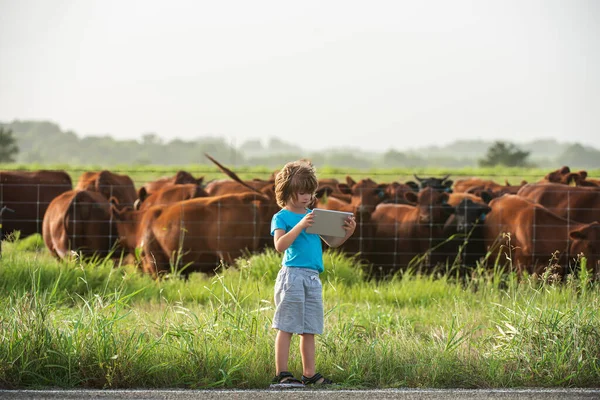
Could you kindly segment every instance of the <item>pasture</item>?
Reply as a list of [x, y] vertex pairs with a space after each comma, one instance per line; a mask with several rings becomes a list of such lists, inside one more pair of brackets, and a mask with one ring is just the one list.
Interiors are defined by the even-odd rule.
[[[38, 236], [5, 244], [0, 275], [0, 386], [4, 388], [266, 388], [273, 373], [274, 332], [270, 327], [273, 312], [272, 291], [281, 256], [272, 251], [247, 257], [216, 275], [191, 274], [186, 281], [175, 274], [157, 282], [129, 267], [114, 268], [111, 262], [59, 262], [49, 257]], [[502, 274], [493, 268], [477, 269], [467, 281], [447, 275], [427, 276], [408, 272], [384, 281], [367, 280], [354, 260], [333, 252], [326, 252], [323, 277], [326, 318], [325, 332], [317, 341], [317, 368], [346, 388], [387, 388], [391, 387], [440, 388], [597, 387], [600, 380], [600, 341], [599, 288], [585, 273], [556, 285], [549, 276], [517, 280], [514, 274]], [[290, 368], [295, 373], [302, 371], [295, 339]]]
[[[115, 263], [111, 255], [58, 261], [49, 254], [39, 233], [20, 240], [15, 234], [3, 242], [0, 275], [0, 386], [4, 388], [76, 387], [95, 388], [265, 388], [274, 374], [273, 347], [275, 333], [270, 327], [273, 310], [273, 286], [282, 256], [270, 249], [245, 255], [215, 274], [191, 273], [184, 278], [176, 265], [158, 281], [125, 262]], [[383, 279], [371, 279], [369, 266], [352, 254], [328, 250], [325, 254], [325, 271], [322, 275], [326, 315], [324, 333], [317, 341], [317, 369], [346, 388], [426, 387], [431, 388], [600, 387], [600, 287], [581, 258], [581, 267], [559, 281], [551, 268], [536, 278], [526, 273], [519, 277], [497, 259], [488, 255], [464, 274], [453, 268], [423, 274], [418, 262]], [[319, 178], [371, 178], [377, 182], [413, 179], [413, 174], [424, 176], [479, 177], [514, 183], [539, 181], [548, 171], [519, 169], [352, 171], [318, 167]], [[225, 178], [219, 169], [207, 165], [188, 168], [118, 168], [111, 171], [129, 174], [137, 187], [160, 177], [172, 175], [182, 169], [209, 180]], [[234, 169], [242, 179], [268, 178], [273, 171], [264, 168]], [[60, 165], [45, 168], [67, 170], [75, 183], [85, 171], [99, 171], [99, 167], [72, 169]], [[302, 370], [296, 340], [289, 369], [296, 374]], [[38, 170], [42, 166], [10, 166], [14, 169]], [[589, 177], [599, 177], [598, 171], [588, 171]]]

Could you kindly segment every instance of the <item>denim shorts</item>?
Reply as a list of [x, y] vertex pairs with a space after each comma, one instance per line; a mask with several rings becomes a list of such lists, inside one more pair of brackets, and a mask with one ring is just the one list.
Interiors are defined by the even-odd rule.
[[276, 308], [272, 326], [274, 328], [286, 332], [300, 334], [323, 334], [324, 319], [322, 293], [322, 287], [318, 271], [306, 268], [287, 267], [283, 266], [278, 274], [275, 286], [275, 302]]

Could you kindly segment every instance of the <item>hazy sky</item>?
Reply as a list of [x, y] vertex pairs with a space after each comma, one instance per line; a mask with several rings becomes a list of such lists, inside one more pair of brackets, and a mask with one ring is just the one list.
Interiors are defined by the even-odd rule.
[[345, 0], [259, 1], [5, 0], [0, 0], [0, 121], [9, 122], [15, 119], [49, 119], [82, 135], [110, 134], [116, 138], [138, 138], [151, 131], [168, 140], [222, 135], [237, 147], [250, 138], [266, 142], [271, 136], [309, 148], [340, 146], [372, 150], [403, 149], [464, 139], [502, 139], [518, 143], [538, 138], [554, 138], [562, 142], [576, 141], [600, 147], [600, 0], [441, 0], [351, 1]]

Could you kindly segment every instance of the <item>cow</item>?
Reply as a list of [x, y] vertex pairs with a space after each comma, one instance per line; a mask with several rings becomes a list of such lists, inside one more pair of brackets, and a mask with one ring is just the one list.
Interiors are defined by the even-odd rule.
[[596, 222], [586, 224], [560, 217], [546, 208], [518, 195], [507, 194], [494, 199], [490, 203], [491, 212], [486, 215], [484, 226], [484, 239], [491, 255], [490, 260], [498, 260], [500, 267], [505, 267], [510, 259], [508, 266], [521, 277], [524, 273], [542, 275], [550, 266], [555, 274], [562, 277], [573, 270], [579, 253], [588, 258], [588, 267], [597, 274], [597, 265], [600, 258], [600, 224]]
[[101, 256], [107, 256], [113, 249], [117, 239], [115, 227], [111, 220], [108, 200], [100, 193], [93, 191], [70, 190], [54, 198], [50, 204], [43, 220], [43, 239], [46, 246], [52, 255], [58, 259], [70, 259], [74, 252], [85, 257], [96, 255]]
[[114, 196], [122, 205], [128, 205], [132, 206], [137, 198], [137, 194], [132, 179], [127, 175], [116, 174], [107, 170], [97, 172], [84, 172], [79, 178], [75, 189], [80, 190], [96, 191], [103, 194], [107, 200]]
[[136, 211], [129, 207], [117, 207], [113, 204], [111, 208], [119, 235], [119, 244], [131, 252], [140, 247], [142, 270], [156, 278], [166, 274], [174, 268], [181, 271], [186, 276], [193, 272], [213, 273], [223, 264], [231, 264], [246, 252], [259, 250], [261, 232], [270, 225], [270, 220], [263, 220], [259, 211], [259, 206], [270, 201], [268, 197], [255, 193], [247, 193], [197, 198], [162, 206], [154, 206], [142, 211]]
[[164, 177], [148, 182], [143, 185], [145, 192], [149, 195], [165, 187], [180, 184], [194, 184], [198, 186], [203, 186], [204, 177], [194, 178], [192, 174], [183, 170], [179, 170], [174, 176], [170, 177]]
[[540, 204], [559, 216], [572, 220], [580, 222], [589, 223], [595, 221], [600, 221], [600, 189], [593, 187], [584, 187], [572, 186], [556, 183], [535, 183], [523, 186], [517, 193], [518, 196]]
[[[205, 156], [211, 160], [218, 168], [234, 181], [225, 180], [221, 187], [223, 188], [227, 187], [227, 190], [213, 188], [213, 191], [208, 184], [205, 189], [211, 196], [215, 196], [215, 193], [229, 194], [252, 193], [257, 193], [271, 200], [267, 202], [261, 202], [259, 206], [259, 211], [262, 220], [270, 220], [274, 214], [278, 212], [280, 208], [276, 201], [275, 188], [274, 184], [276, 173], [273, 173], [268, 180], [255, 179], [250, 181], [244, 181], [234, 172], [220, 163], [205, 152]], [[261, 249], [274, 247], [273, 237], [270, 234], [270, 223], [259, 232], [260, 238], [259, 246]]]
[[141, 187], [138, 192], [138, 198], [134, 204], [134, 208], [142, 210], [146, 209], [154, 205], [164, 205], [199, 197], [206, 197], [210, 195], [199, 185], [191, 183], [192, 184], [180, 184], [166, 185], [157, 191], [151, 194], [148, 194], [145, 187]]
[[462, 276], [476, 266], [478, 262], [482, 260], [486, 253], [486, 249], [483, 234], [483, 223], [491, 208], [483, 201], [466, 196], [458, 203], [454, 205], [454, 211], [447, 220], [444, 225], [443, 233], [444, 241], [433, 250], [432, 259], [432, 264], [440, 264], [445, 267], [457, 267], [460, 275]]
[[40, 170], [36, 171], [0, 171], [0, 207], [6, 207], [12, 211], [3, 213], [0, 223], [1, 230], [0, 241], [19, 230], [21, 238], [37, 233], [42, 233], [42, 227], [44, 216], [49, 205], [53, 199], [63, 193], [72, 189], [72, 181], [68, 173], [61, 170]]
[[423, 272], [431, 272], [431, 266], [428, 260], [419, 266], [417, 257], [425, 255], [433, 247], [443, 240], [443, 227], [453, 210], [447, 205], [448, 193], [437, 190], [431, 187], [427, 187], [418, 193], [410, 192], [405, 194], [408, 200], [416, 205], [384, 203], [377, 206], [371, 217], [375, 232], [370, 253], [366, 255], [369, 261], [380, 275], [386, 275], [401, 270], [405, 270], [411, 266], [423, 268]]

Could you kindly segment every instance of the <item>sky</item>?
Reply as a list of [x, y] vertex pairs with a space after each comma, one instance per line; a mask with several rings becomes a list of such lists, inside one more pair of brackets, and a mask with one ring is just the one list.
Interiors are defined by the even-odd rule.
[[166, 140], [221, 136], [238, 148], [250, 139], [267, 143], [272, 137], [309, 149], [340, 147], [370, 151], [401, 150], [443, 144], [463, 139], [503, 140], [517, 143], [546, 138], [600, 147], [600, 0], [392, 0], [388, 1], [316, 0], [291, 1], [115, 0], [0, 0], [0, 121], [27, 120], [51, 120], [81, 136], [106, 134], [118, 139], [139, 139], [144, 133], [154, 133]]

